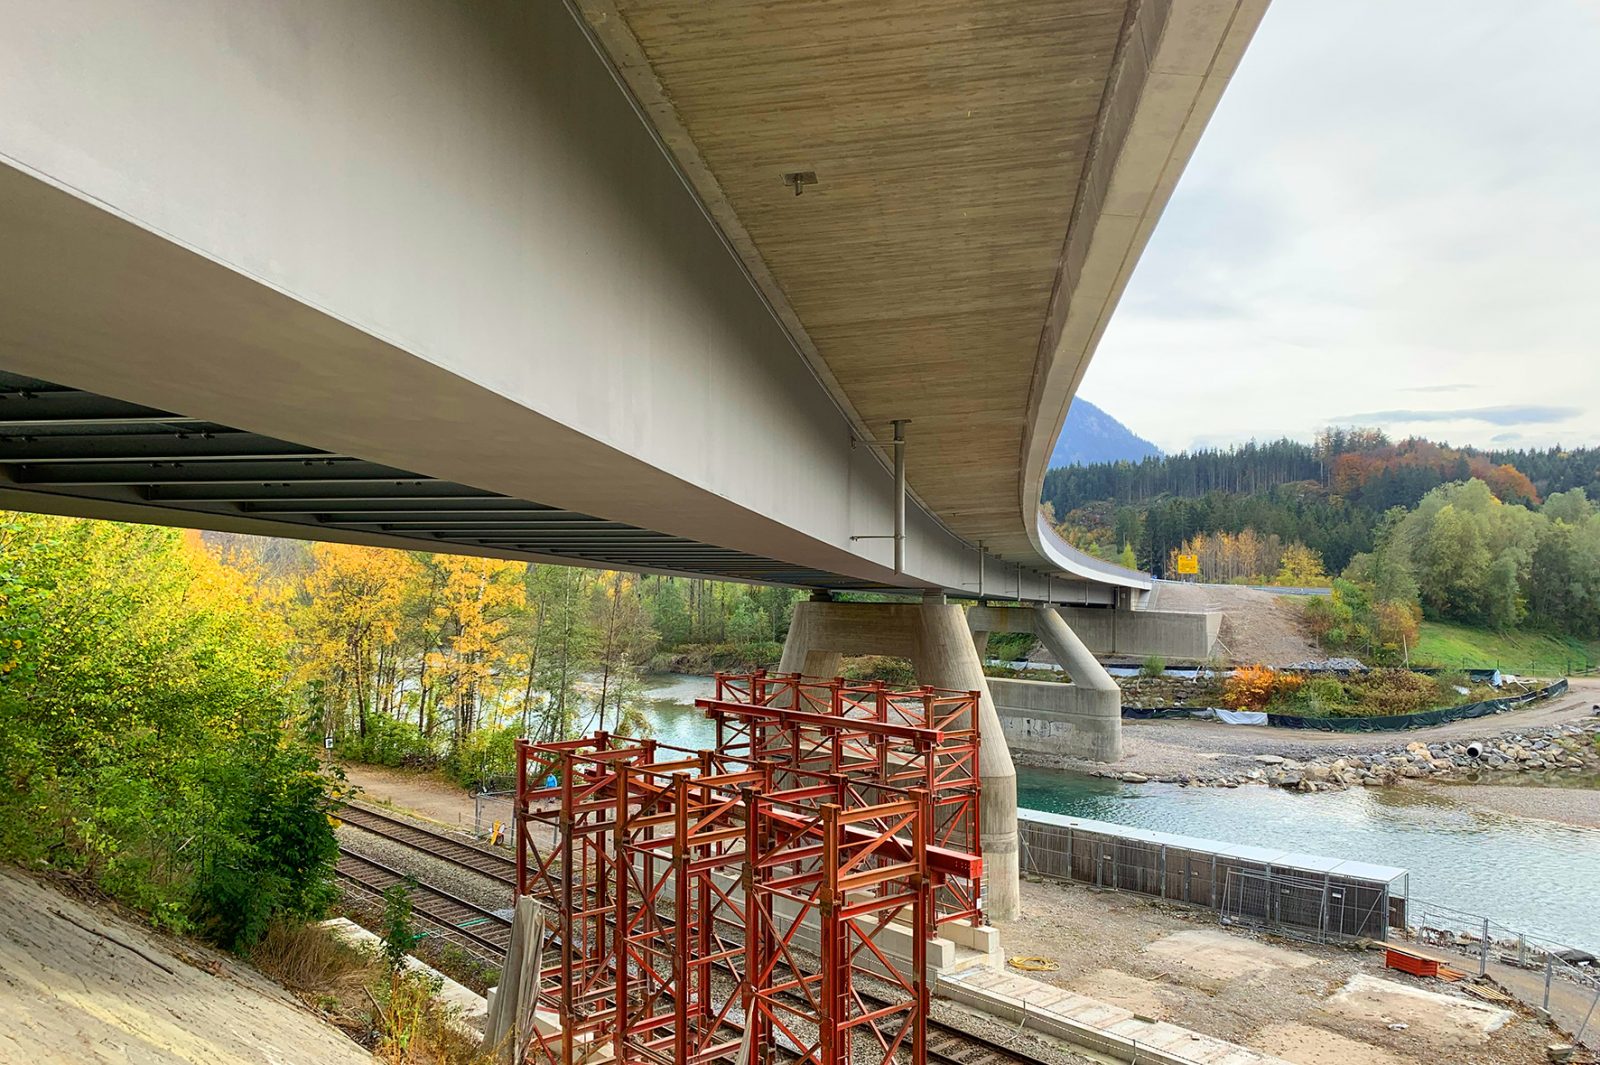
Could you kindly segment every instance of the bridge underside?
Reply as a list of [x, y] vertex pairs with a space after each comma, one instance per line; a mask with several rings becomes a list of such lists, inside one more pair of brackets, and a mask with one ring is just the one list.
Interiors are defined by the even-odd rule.
[[876, 585], [547, 505], [509, 497], [209, 422], [0, 371], [0, 508], [107, 517], [253, 533], [592, 566], [695, 574], [739, 580], [846, 589]]
[[[1073, 554], [1037, 518], [1043, 464], [1099, 334], [1266, 0], [885, 0], [884, 4], [481, 0], [193, 1], [183, 19], [133, 16], [114, 0], [45, 5], [0, 2], [0, 372], [0, 507], [806, 586], [1128, 606], [1149, 578]], [[889, 421], [911, 420], [904, 498], [884, 456]], [[903, 561], [890, 536], [904, 512]]]

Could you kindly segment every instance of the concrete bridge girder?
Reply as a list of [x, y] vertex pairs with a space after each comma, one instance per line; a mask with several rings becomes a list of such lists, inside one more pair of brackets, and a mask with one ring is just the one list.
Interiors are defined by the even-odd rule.
[[[1002, 593], [1031, 602], [1118, 602], [1144, 595], [1151, 581], [1056, 545], [1035, 514], [1045, 459], [1106, 319], [1264, 8], [1266, 0], [1070, 3], [1065, 11], [970, 23], [990, 8], [968, 0], [927, 25], [911, 2], [839, 17], [803, 7], [754, 22], [727, 5], [699, 5], [691, 19], [652, 5], [356, 0], [340, 5], [197, 0], [173, 19], [157, 4], [0, 2], [0, 232], [0, 393], [136, 405], [175, 420], [254, 442], [393, 470], [396, 502], [420, 505], [428, 480], [672, 538], [595, 558], [565, 541], [438, 534], [440, 547], [468, 553], [831, 587]], [[427, 538], [333, 521], [289, 522], [233, 499], [191, 506], [133, 468], [39, 471], [0, 454], [0, 504], [42, 511], [416, 548]], [[982, 203], [1010, 195], [1023, 211], [971, 212], [970, 232], [1025, 265], [1034, 297], [1022, 301], [1007, 269], [975, 269], [969, 242], [926, 248], [927, 221], [963, 216], [892, 159], [977, 148], [964, 105], [976, 93], [1019, 127], [1051, 130], [1029, 146], [1052, 170], [1016, 167], [1015, 138], [991, 122], [986, 154], [964, 169]], [[652, 58], [705, 46], [725, 64], [740, 31], [791, 46], [762, 67], [795, 86], [782, 124], [737, 85], [751, 71], [661, 60], [675, 78], [697, 69], [704, 106], [697, 120], [685, 94], [639, 95], [660, 80]], [[779, 176], [836, 131], [838, 101], [857, 109], [849, 126], [891, 143], [849, 147], [805, 198], [784, 195]], [[902, 498], [878, 447], [889, 423], [912, 419], [903, 567], [888, 534]], [[899, 68], [871, 57], [905, 50], [904, 27], [951, 50], [917, 47], [939, 83], [902, 99]], [[197, 454], [216, 484], [283, 487], [265, 466]], [[823, 227], [858, 227], [862, 211], [897, 255], [860, 256]], [[994, 337], [979, 343], [944, 324], [958, 306]], [[636, 55], [607, 31], [653, 32]], [[721, 180], [706, 146], [733, 147]], [[813, 47], [817, 32], [838, 35], [860, 47]], [[763, 271], [789, 253], [783, 286]], [[940, 284], [904, 276], [914, 260]], [[51, 462], [93, 445], [75, 438]]]

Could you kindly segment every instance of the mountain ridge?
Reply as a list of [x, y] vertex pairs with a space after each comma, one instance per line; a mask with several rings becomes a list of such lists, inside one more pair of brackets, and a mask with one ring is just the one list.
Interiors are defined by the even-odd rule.
[[1139, 436], [1118, 420], [1093, 403], [1081, 397], [1075, 397], [1048, 463], [1049, 470], [1074, 465], [1088, 465], [1126, 461], [1136, 463], [1148, 457], [1160, 457], [1164, 454], [1159, 447]]

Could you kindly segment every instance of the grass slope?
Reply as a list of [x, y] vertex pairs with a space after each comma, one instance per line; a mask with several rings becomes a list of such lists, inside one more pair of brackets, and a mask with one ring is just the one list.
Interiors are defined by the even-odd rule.
[[1600, 664], [1600, 642], [1528, 631], [1499, 632], [1442, 622], [1427, 621], [1422, 624], [1418, 643], [1412, 650], [1412, 663], [1457, 668], [1500, 668], [1511, 672], [1554, 676]]

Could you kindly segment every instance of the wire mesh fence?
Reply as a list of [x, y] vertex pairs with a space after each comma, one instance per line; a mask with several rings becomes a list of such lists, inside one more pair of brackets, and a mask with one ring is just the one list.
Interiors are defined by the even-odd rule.
[[1502, 983], [1513, 983], [1520, 999], [1550, 1012], [1553, 991], [1559, 983], [1571, 984], [1579, 995], [1574, 1041], [1592, 1047], [1597, 1044], [1600, 1003], [1600, 960], [1590, 953], [1538, 934], [1509, 928], [1485, 916], [1427, 902], [1414, 901], [1408, 905], [1404, 934], [1408, 940], [1441, 951], [1459, 955], [1467, 966], [1479, 976], [1493, 976]]
[[1265, 870], [1229, 869], [1218, 908], [1227, 922], [1255, 926], [1287, 937], [1319, 942], [1338, 942], [1356, 939], [1387, 939], [1390, 916], [1390, 897], [1386, 888], [1331, 878]]
[[1269, 925], [1285, 933], [1326, 941], [1345, 938], [1385, 939], [1391, 922], [1403, 920], [1404, 892], [1395, 890], [1405, 871], [1249, 847], [1242, 847], [1085, 821], [1066, 821], [1032, 813], [1018, 820], [1022, 870], [1036, 875], [1079, 882], [1107, 889], [1133, 892], [1217, 910], [1236, 921]]
[[1509, 928], [1485, 916], [1421, 901], [1414, 901], [1407, 908], [1406, 937], [1419, 943], [1459, 954], [1483, 968], [1490, 962], [1530, 970], [1550, 968], [1555, 978], [1566, 979], [1581, 986], [1600, 991], [1600, 964], [1590, 953], [1538, 934]]
[[494, 842], [504, 842], [493, 840], [498, 826], [507, 841], [510, 836], [510, 827], [512, 823], [514, 790], [499, 791], [485, 791], [474, 794], [474, 836]]

